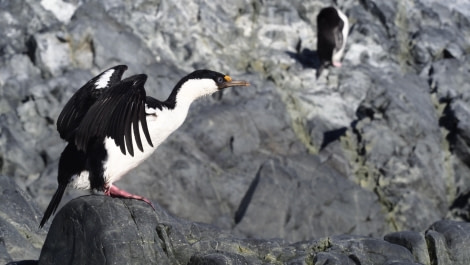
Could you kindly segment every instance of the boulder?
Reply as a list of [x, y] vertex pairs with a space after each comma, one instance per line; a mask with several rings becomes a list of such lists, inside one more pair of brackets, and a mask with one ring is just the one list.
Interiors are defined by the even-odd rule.
[[[238, 236], [219, 228], [205, 224], [192, 222], [172, 216], [157, 203], [154, 211], [147, 203], [138, 200], [118, 199], [97, 195], [81, 197], [73, 200], [63, 207], [53, 220], [39, 259], [39, 264], [131, 264], [267, 264], [350, 264], [450, 264], [465, 264], [469, 261], [468, 246], [470, 231], [468, 223], [445, 221], [436, 222], [424, 234], [405, 232], [391, 234], [382, 239], [362, 236], [340, 235], [293, 243], [280, 239], [252, 239]], [[425, 236], [429, 248], [425, 248]]]

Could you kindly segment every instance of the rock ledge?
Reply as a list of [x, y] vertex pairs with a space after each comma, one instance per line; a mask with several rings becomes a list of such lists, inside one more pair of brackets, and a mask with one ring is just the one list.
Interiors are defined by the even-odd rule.
[[104, 196], [91, 195], [78, 198], [65, 205], [55, 218], [52, 223], [39, 259], [39, 264], [219, 264], [406, 264], [467, 264], [470, 260], [470, 224], [445, 220], [434, 223], [425, 233], [406, 231], [388, 234], [382, 239], [360, 236], [341, 235], [303, 242], [291, 243], [278, 239], [250, 239], [238, 237], [206, 224], [189, 222], [172, 216], [157, 204], [155, 212], [144, 202], [133, 200], [115, 199]]

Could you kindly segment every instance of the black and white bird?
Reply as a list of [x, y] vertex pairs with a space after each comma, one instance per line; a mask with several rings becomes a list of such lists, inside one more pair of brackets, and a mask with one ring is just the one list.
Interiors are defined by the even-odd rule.
[[320, 61], [320, 69], [331, 64], [335, 67], [341, 67], [341, 61], [345, 48], [349, 30], [349, 24], [347, 16], [342, 11], [335, 7], [331, 6], [322, 9], [317, 16], [317, 51]]
[[110, 196], [138, 199], [153, 205], [146, 198], [129, 193], [116, 187], [113, 183], [148, 158], [164, 140], [184, 122], [192, 102], [200, 97], [214, 93], [228, 87], [239, 86], [249, 86], [249, 82], [232, 80], [230, 76], [208, 70], [197, 70], [181, 79], [175, 86], [167, 100], [163, 101], [147, 96], [144, 87], [147, 77], [144, 73], [121, 80], [123, 74], [128, 68], [124, 65], [118, 65], [103, 72], [89, 81], [74, 94], [66, 104], [59, 116], [57, 122], [57, 129], [61, 137], [68, 142], [60, 157], [58, 169], [58, 187], [49, 204], [40, 223], [41, 228], [57, 209], [66, 188], [69, 184], [75, 189], [89, 189], [101, 191]]

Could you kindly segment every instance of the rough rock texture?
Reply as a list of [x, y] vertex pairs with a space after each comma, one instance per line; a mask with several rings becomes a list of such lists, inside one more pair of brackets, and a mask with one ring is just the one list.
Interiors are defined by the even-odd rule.
[[[120, 187], [151, 199], [176, 216], [193, 221], [216, 225], [225, 233], [242, 238], [281, 238], [291, 243], [339, 235], [358, 235], [379, 238], [390, 233], [421, 233], [436, 221], [445, 219], [470, 221], [470, 200], [470, 74], [470, 4], [465, 0], [443, 2], [435, 0], [393, 1], [381, 0], [337, 0], [339, 6], [349, 17], [351, 27], [342, 68], [325, 70], [316, 80], [316, 13], [332, 1], [240, 1], [143, 0], [139, 1], [91, 0], [30, 0], [16, 1], [0, 0], [0, 174], [9, 177], [8, 183], [29, 196], [23, 208], [29, 212], [37, 207], [44, 210], [56, 188], [57, 161], [65, 145], [55, 130], [55, 121], [65, 103], [76, 90], [94, 75], [115, 64], [128, 64], [128, 74], [148, 73], [147, 94], [165, 99], [178, 79], [194, 69], [208, 68], [250, 81], [252, 87], [232, 89], [194, 103], [185, 124], [167, 140], [148, 161], [116, 184]], [[0, 229], [12, 229], [0, 242], [0, 254], [4, 261], [39, 258], [33, 254], [15, 255], [10, 245], [21, 244], [34, 253], [42, 242], [43, 231], [35, 231], [39, 243], [31, 247], [27, 241], [16, 240], [12, 217]], [[415, 252], [424, 245], [422, 236], [406, 234], [405, 238], [414, 242], [411, 251], [418, 262], [448, 249], [459, 249], [459, 244], [449, 245], [431, 233], [424, 238], [435, 243], [436, 251]], [[207, 259], [236, 262], [240, 254], [229, 252], [193, 255], [192, 263], [203, 263]], [[84, 193], [68, 190], [61, 205]], [[15, 221], [19, 224], [36, 221], [41, 215], [34, 211], [28, 221]], [[342, 258], [330, 260], [341, 264]], [[12, 211], [4, 216], [16, 216]]]
[[244, 264], [421, 264], [466, 264], [470, 259], [468, 241], [470, 237], [470, 224], [462, 222], [448, 221], [435, 222], [425, 233], [409, 232], [399, 232], [387, 235], [384, 240], [361, 236], [344, 235], [327, 237], [293, 244], [281, 239], [271, 239], [265, 240], [240, 238], [209, 225], [191, 222], [171, 216], [157, 204], [156, 211], [142, 201], [113, 199], [105, 196], [85, 196], [71, 201], [58, 213], [51, 226], [39, 259], [39, 264], [82, 264], [84, 260], [89, 264]]
[[31, 197], [21, 189], [17, 187], [12, 179], [0, 174], [0, 264], [4, 264], [13, 260], [23, 260], [28, 259], [33, 260], [38, 258], [46, 235], [46, 231], [38, 231], [37, 218], [41, 213]]

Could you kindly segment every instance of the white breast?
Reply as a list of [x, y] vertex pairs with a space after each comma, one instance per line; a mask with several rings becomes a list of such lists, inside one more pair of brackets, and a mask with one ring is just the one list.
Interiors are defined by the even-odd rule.
[[[146, 108], [147, 118], [147, 124], [153, 146], [149, 145], [144, 134], [143, 134], [141, 125], [139, 123], [139, 130], [143, 148], [142, 152], [137, 146], [133, 132], [132, 133], [134, 156], [131, 156], [127, 151], [125, 156], [119, 147], [115, 144], [114, 140], [108, 137], [104, 139], [104, 144], [107, 151], [107, 157], [103, 163], [105, 183], [109, 185], [119, 180], [124, 175], [147, 159], [169, 135], [181, 126], [185, 119], [192, 101], [192, 97], [178, 97], [177, 106], [171, 110], [164, 107], [162, 110], [158, 109], [152, 109]], [[72, 187], [79, 189], [90, 189], [89, 176], [88, 171], [84, 171], [72, 179]]]
[[341, 59], [343, 55], [345, 49], [349, 31], [349, 24], [347, 16], [340, 10], [337, 7], [336, 9], [338, 14], [341, 19], [344, 23], [342, 31], [343, 41], [341, 48], [336, 52], [333, 53], [332, 60], [334, 62], [339, 62]]
[[174, 110], [169, 110], [163, 107], [163, 110], [157, 110], [154, 115], [147, 116], [147, 123], [153, 146], [153, 147], [149, 145], [141, 129], [140, 129], [143, 148], [143, 152], [138, 149], [133, 135], [134, 156], [131, 156], [128, 152], [125, 156], [114, 142], [114, 140], [109, 137], [105, 139], [105, 146], [108, 151], [108, 157], [104, 164], [104, 175], [106, 183], [111, 184], [118, 180], [128, 172], [139, 165], [148, 158], [167, 137], [179, 127], [180, 127], [187, 115], [187, 109], [178, 108]]

